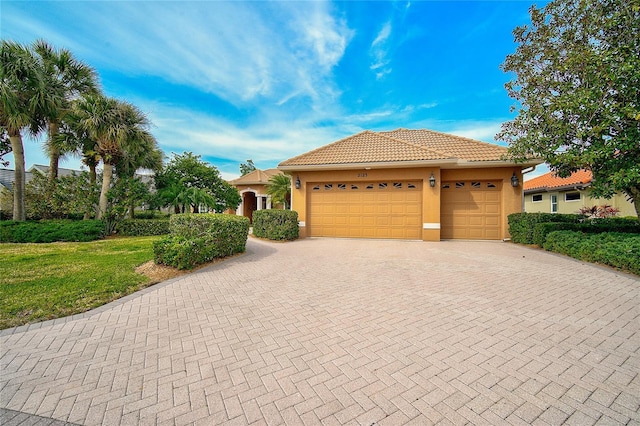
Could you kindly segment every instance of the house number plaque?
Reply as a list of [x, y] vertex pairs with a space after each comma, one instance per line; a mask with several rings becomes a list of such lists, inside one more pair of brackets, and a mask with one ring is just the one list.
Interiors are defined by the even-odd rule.
[[360, 178], [362, 178], [367, 177], [367, 173], [365, 172], [361, 172], [363, 173], [358, 173], [357, 177]]

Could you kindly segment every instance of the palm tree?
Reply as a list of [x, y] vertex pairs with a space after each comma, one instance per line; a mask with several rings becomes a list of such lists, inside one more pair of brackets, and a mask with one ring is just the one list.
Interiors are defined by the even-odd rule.
[[283, 174], [279, 174], [271, 177], [268, 182], [266, 189], [267, 194], [271, 195], [275, 203], [283, 203], [285, 208], [288, 209], [291, 193], [291, 178], [288, 176]]
[[98, 93], [97, 75], [94, 69], [74, 58], [71, 52], [65, 49], [57, 50], [43, 40], [38, 40], [33, 45], [33, 50], [37, 56], [42, 69], [48, 95], [54, 101], [45, 113], [47, 122], [48, 137], [46, 148], [50, 158], [49, 178], [52, 182], [58, 175], [58, 168], [59, 160], [64, 153], [72, 151], [72, 147], [61, 145], [58, 136], [61, 122], [71, 109], [71, 101], [81, 96]]
[[96, 95], [90, 95], [77, 101], [74, 113], [77, 117], [80, 128], [87, 132], [88, 136], [95, 141], [95, 149], [103, 163], [103, 179], [99, 202], [98, 219], [102, 218], [107, 210], [107, 193], [111, 186], [114, 166], [120, 162], [126, 155], [127, 149], [130, 149], [142, 141], [148, 141], [150, 136], [148, 129], [150, 123], [147, 117], [137, 108], [132, 104], [114, 99]]
[[33, 135], [40, 133], [46, 127], [42, 113], [50, 104], [51, 100], [48, 96], [41, 71], [36, 58], [27, 47], [12, 41], [2, 40], [0, 46], [0, 127], [5, 129], [9, 137], [14, 158], [15, 176], [13, 190], [14, 199], [13, 208], [13, 220], [22, 221], [26, 219], [24, 206], [25, 170], [24, 148], [22, 138], [22, 131], [27, 130]]
[[[163, 153], [158, 146], [155, 137], [146, 131], [141, 131], [138, 139], [127, 141], [126, 146], [123, 147], [123, 157], [116, 165], [116, 175], [119, 177], [134, 178], [136, 172], [140, 169], [144, 169], [151, 170], [155, 172], [159, 171], [163, 165]], [[135, 209], [135, 205], [133, 200], [129, 207], [129, 217], [134, 219]]]

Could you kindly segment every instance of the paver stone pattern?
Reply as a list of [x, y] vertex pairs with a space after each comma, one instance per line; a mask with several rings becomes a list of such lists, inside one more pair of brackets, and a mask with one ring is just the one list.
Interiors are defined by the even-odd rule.
[[[546, 425], [640, 424], [640, 279], [545, 252], [502, 242], [443, 241], [439, 243], [369, 240], [308, 239], [282, 244], [249, 239], [247, 254], [157, 285], [86, 314], [0, 332], [0, 419], [8, 424], [74, 424], [85, 425], [342, 424], [365, 425], [439, 424]], [[26, 414], [38, 416], [30, 423], [22, 423]]]

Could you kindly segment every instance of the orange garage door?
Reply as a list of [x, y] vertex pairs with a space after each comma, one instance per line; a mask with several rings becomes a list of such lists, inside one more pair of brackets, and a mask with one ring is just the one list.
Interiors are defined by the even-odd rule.
[[370, 238], [422, 239], [422, 181], [381, 182], [333, 182], [311, 183], [307, 186], [309, 191], [307, 195], [309, 212], [307, 224], [311, 236]]
[[499, 182], [483, 181], [454, 181], [442, 183], [441, 198], [441, 239], [501, 239], [501, 187]]

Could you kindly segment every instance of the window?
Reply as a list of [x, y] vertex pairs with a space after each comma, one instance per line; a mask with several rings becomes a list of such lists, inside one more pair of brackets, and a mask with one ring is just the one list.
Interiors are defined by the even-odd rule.
[[379, 183], [378, 185], [379, 189], [386, 189], [387, 187], [387, 183]]
[[320, 190], [320, 185], [315, 185], [312, 189], [313, 191], [317, 191]]
[[394, 188], [398, 189], [402, 189], [403, 186], [402, 183], [398, 182], [394, 182], [393, 185]]
[[325, 190], [331, 190], [333, 188], [333, 184], [325, 184], [324, 186]]
[[551, 212], [553, 213], [557, 213], [558, 210], [557, 195], [551, 195]]
[[536, 194], [532, 195], [532, 202], [541, 202], [542, 200], [542, 194]]
[[487, 188], [497, 188], [497, 187], [494, 183], [488, 182], [487, 184]]
[[357, 185], [352, 184], [351, 187], [352, 190], [357, 190], [359, 189]]
[[346, 184], [342, 183], [337, 183], [339, 184], [337, 186], [339, 190], [345, 190], [346, 188]]
[[408, 183], [407, 186], [407, 188], [411, 189], [415, 189], [416, 187], [416, 185], [412, 183]]
[[581, 198], [581, 194], [578, 192], [567, 192], [569, 193], [565, 193], [565, 201], [568, 202], [575, 201], [579, 201]]
[[442, 189], [448, 189], [450, 188], [450, 184], [449, 183], [445, 183], [442, 185]]
[[464, 188], [465, 186], [465, 182], [456, 182], [455, 184], [455, 188], [457, 189]]
[[471, 182], [471, 187], [474, 188], [481, 188], [481, 182]]

